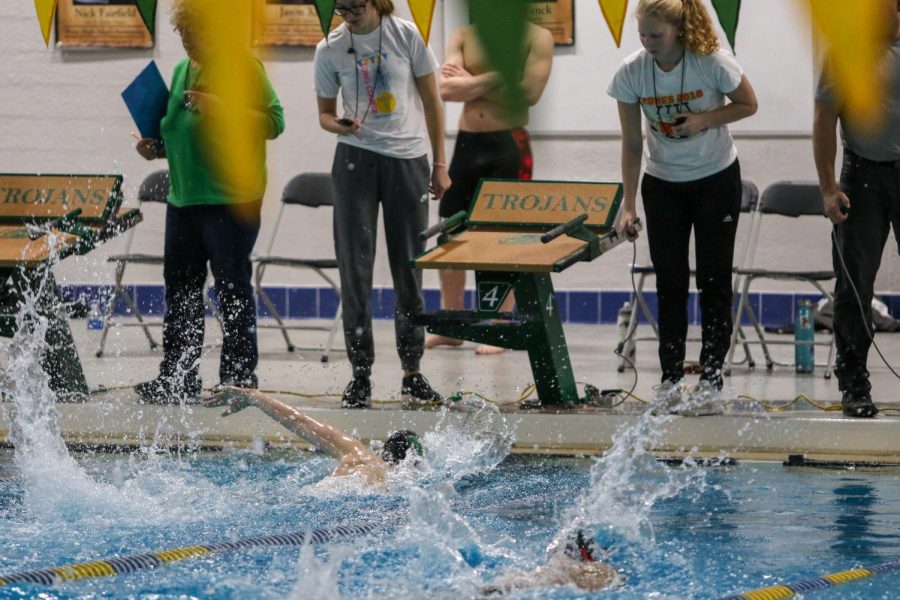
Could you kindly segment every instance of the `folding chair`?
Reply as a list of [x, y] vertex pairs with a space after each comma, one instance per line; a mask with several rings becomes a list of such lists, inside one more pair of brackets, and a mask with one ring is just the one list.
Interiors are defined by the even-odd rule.
[[[631, 311], [626, 329], [625, 338], [630, 340], [622, 352], [623, 358], [633, 355], [636, 342], [641, 341], [654, 341], [659, 339], [658, 323], [649, 306], [643, 292], [647, 278], [655, 275], [655, 267], [651, 264], [631, 264], [631, 273], [638, 276], [631, 305]], [[740, 212], [754, 214], [757, 207], [759, 196], [758, 187], [752, 182], [746, 179], [742, 181], [742, 192]], [[653, 334], [640, 337], [633, 337], [641, 315], [652, 328]], [[745, 265], [750, 245], [749, 236], [737, 265]], [[628, 361], [621, 357], [617, 372], [624, 372]], [[736, 294], [738, 287], [738, 278], [734, 279], [733, 290]], [[749, 349], [745, 347], [746, 361], [750, 358]], [[700, 338], [690, 338], [686, 341], [699, 342]], [[691, 277], [695, 275], [695, 269], [690, 270]]]
[[[272, 255], [272, 251], [286, 208], [290, 206], [296, 206], [314, 209], [333, 206], [335, 193], [334, 187], [330, 173], [303, 173], [292, 178], [285, 187], [282, 196], [282, 202], [265, 254], [251, 256], [251, 260], [257, 265], [255, 276], [255, 287], [257, 295], [276, 322], [275, 324], [262, 324], [257, 327], [279, 329], [283, 335], [288, 351], [303, 350], [322, 351], [321, 362], [327, 362], [341, 321], [342, 313], [342, 305], [339, 301], [336, 313], [330, 325], [286, 324], [263, 286], [263, 280], [268, 268], [272, 266], [304, 269], [311, 270], [328, 283], [340, 299], [340, 286], [325, 270], [336, 270], [338, 266], [336, 259], [330, 258], [313, 259]], [[298, 347], [290, 340], [288, 329], [329, 331], [326, 344], [316, 347]]]
[[[736, 344], [741, 332], [741, 318], [745, 314], [756, 332], [757, 340], [744, 339], [742, 342], [746, 352], [749, 344], [758, 344], [762, 347], [768, 371], [775, 365], [788, 366], [792, 364], [774, 361], [769, 350], [769, 345], [799, 345], [793, 340], [775, 340], [767, 339], [758, 317], [750, 304], [749, 293], [751, 285], [758, 279], [805, 282], [811, 285], [825, 297], [833, 302], [833, 295], [824, 287], [824, 283], [835, 279], [834, 270], [809, 271], [754, 268], [754, 257], [763, 220], [774, 216], [791, 218], [810, 217], [820, 218], [824, 216], [824, 208], [819, 185], [814, 182], [801, 182], [781, 181], [772, 184], [764, 190], [754, 217], [745, 266], [736, 270], [739, 282], [739, 300], [729, 353], [726, 362], [726, 373], [730, 373]], [[829, 347], [827, 362], [817, 366], [825, 366], [825, 379], [831, 378], [835, 348], [833, 334], [826, 340], [798, 343]], [[751, 358], [749, 365], [752, 369], [754, 364]]]
[[[123, 282], [126, 268], [128, 264], [156, 265], [163, 266], [163, 254], [131, 253], [136, 231], [141, 227], [135, 227], [129, 231], [123, 254], [109, 256], [106, 261], [116, 263], [116, 272], [113, 292], [106, 306], [103, 330], [96, 356], [100, 357], [104, 354], [105, 345], [110, 328], [114, 326], [137, 326], [142, 328], [151, 350], [155, 350], [160, 345], [153, 336], [149, 328], [151, 326], [161, 326], [159, 320], [149, 321], [142, 315], [133, 297], [129, 292]], [[139, 206], [143, 211], [147, 202], [165, 207], [168, 200], [169, 182], [169, 170], [159, 170], [148, 175], [141, 183], [138, 193]], [[221, 317], [209, 294], [209, 283], [204, 291], [204, 300], [208, 311], [215, 316], [221, 326]], [[120, 297], [136, 322], [127, 322], [128, 315], [117, 317], [112, 314]]]

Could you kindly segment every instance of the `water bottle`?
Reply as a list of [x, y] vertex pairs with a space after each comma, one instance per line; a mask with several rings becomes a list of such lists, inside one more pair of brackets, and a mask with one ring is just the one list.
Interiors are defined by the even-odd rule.
[[103, 317], [100, 310], [99, 302], [93, 301], [90, 305], [87, 318], [87, 328], [90, 330], [99, 330], [103, 329]]
[[815, 336], [811, 301], [804, 300], [799, 303], [796, 317], [794, 330], [795, 338], [795, 368], [796, 372], [801, 374], [812, 373], [815, 365], [814, 356], [814, 348], [813, 344]]

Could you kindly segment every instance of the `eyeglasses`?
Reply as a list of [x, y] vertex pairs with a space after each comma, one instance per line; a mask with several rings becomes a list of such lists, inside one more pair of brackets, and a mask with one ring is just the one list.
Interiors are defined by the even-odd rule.
[[356, 16], [363, 14], [369, 2], [367, 1], [362, 4], [357, 4], [349, 7], [341, 6], [336, 6], [334, 10], [337, 15], [343, 17], [349, 14]]

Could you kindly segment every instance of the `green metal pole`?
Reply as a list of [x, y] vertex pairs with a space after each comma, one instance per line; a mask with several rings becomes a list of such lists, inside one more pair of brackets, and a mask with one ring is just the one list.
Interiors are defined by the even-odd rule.
[[525, 321], [525, 333], [528, 352], [540, 404], [574, 405], [579, 403], [576, 385], [550, 275], [546, 273], [521, 273], [515, 283], [515, 291], [519, 314]]
[[71, 332], [68, 319], [60, 300], [59, 290], [51, 271], [50, 264], [38, 269], [17, 269], [12, 278], [13, 284], [22, 297], [29, 295], [36, 296], [36, 311], [38, 315], [47, 319], [48, 325], [45, 338], [48, 347], [41, 359], [42, 366], [49, 377], [49, 384], [56, 394], [59, 401], [68, 402], [85, 401], [89, 395], [89, 389]]

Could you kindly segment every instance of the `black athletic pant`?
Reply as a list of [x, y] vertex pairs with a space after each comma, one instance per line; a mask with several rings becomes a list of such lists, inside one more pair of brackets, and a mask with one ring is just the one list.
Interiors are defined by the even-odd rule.
[[696, 257], [696, 281], [700, 296], [702, 320], [701, 378], [721, 387], [721, 369], [729, 347], [732, 328], [732, 276], [734, 245], [741, 203], [742, 188], [739, 162], [735, 160], [731, 165], [718, 173], [698, 180], [686, 182], [670, 182], [645, 174], [642, 181], [641, 190], [647, 222], [647, 233], [651, 256], [656, 275], [659, 319], [659, 355], [662, 371], [662, 381], [676, 382], [682, 378], [688, 323], [687, 307], [690, 281], [689, 246], [692, 229], [695, 235]]
[[424, 251], [425, 243], [417, 237], [427, 227], [428, 215], [427, 192], [430, 176], [429, 164], [426, 156], [409, 159], [398, 159], [339, 142], [336, 150], [332, 170], [336, 193], [334, 209], [334, 241], [340, 276], [345, 341], [354, 376], [369, 376], [374, 359], [374, 345], [372, 329], [371, 299], [379, 207], [383, 207], [385, 236], [396, 301], [395, 324], [397, 350], [404, 370], [417, 372], [424, 350], [424, 328], [413, 323], [413, 318], [424, 310], [424, 301], [421, 290], [422, 274], [410, 264], [413, 258]]
[[[838, 247], [833, 247], [833, 262], [836, 275], [834, 317], [835, 338], [837, 353], [836, 372], [840, 390], [868, 392], [870, 388], [867, 358], [871, 344], [870, 333], [872, 329], [871, 310], [875, 279], [891, 227], [900, 249], [900, 170], [895, 165], [874, 163], [845, 151], [840, 183], [851, 203], [847, 220], [833, 227]], [[862, 318], [859, 303], [850, 285], [850, 280], [857, 289], [866, 319]], [[838, 249], [843, 257], [850, 279], [843, 270]]]
[[[220, 380], [251, 381], [258, 363], [256, 312], [251, 277], [252, 270], [249, 258], [259, 232], [258, 209], [242, 211], [240, 217], [231, 207], [223, 205], [200, 205], [180, 208], [169, 204], [167, 208], [164, 253], [164, 274], [166, 306], [163, 328], [164, 357], [160, 367], [160, 375], [178, 379], [189, 385], [192, 380], [199, 380], [198, 372], [203, 341], [205, 320], [204, 293], [208, 262], [214, 278], [216, 297], [222, 315], [223, 339], [219, 372]], [[246, 214], [252, 215], [252, 222], [245, 222]]]

